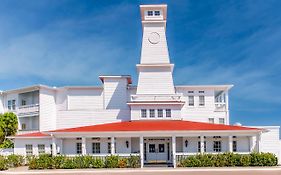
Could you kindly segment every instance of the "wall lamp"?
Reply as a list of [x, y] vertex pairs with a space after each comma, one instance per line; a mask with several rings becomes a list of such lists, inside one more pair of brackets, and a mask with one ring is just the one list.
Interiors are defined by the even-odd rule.
[[188, 140], [185, 140], [185, 147], [189, 146], [188, 145]]
[[129, 148], [129, 141], [126, 141], [126, 147]]

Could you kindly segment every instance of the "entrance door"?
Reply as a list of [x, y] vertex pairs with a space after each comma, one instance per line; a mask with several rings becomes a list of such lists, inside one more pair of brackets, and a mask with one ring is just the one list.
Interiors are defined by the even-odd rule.
[[146, 148], [147, 146], [147, 155], [146, 153], [147, 158], [147, 162], [150, 163], [167, 163], [168, 161], [168, 153], [169, 155], [168, 148], [169, 150], [167, 142], [160, 140], [156, 140], [154, 141], [150, 141], [148, 142]]

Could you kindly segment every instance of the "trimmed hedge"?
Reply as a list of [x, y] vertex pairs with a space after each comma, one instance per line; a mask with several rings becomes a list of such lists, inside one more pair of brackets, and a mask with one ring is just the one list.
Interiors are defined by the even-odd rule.
[[18, 167], [24, 165], [24, 157], [20, 155], [16, 155], [12, 154], [13, 155], [5, 156], [0, 156], [0, 168], [1, 172], [3, 170], [7, 170], [9, 168]]
[[29, 160], [29, 169], [74, 169], [95, 168], [136, 168], [140, 167], [140, 160], [138, 156], [131, 156], [127, 158], [116, 156], [111, 155], [104, 158], [91, 156], [85, 155], [87, 156], [66, 157], [68, 156], [57, 156], [53, 157], [50, 155], [46, 154], [35, 157], [31, 157]]
[[254, 153], [243, 155], [244, 154], [227, 153], [224, 153], [220, 154], [199, 154], [185, 157], [181, 159], [177, 162], [177, 166], [180, 167], [234, 167], [257, 166], [276, 166], [278, 163], [277, 157], [274, 154], [270, 153]]

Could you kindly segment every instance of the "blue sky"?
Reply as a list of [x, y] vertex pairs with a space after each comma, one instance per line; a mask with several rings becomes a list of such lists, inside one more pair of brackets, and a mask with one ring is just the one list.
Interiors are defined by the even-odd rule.
[[281, 35], [281, 17], [280, 13], [281, 1], [263, 0], [237, 0], [233, 1], [217, 0], [204, 0], [142, 1], [121, 1], [59, 0], [40, 0], [1, 0], [0, 10], [0, 89], [3, 90], [36, 84], [44, 84], [52, 86], [77, 85], [99, 85], [98, 74], [131, 74], [135, 85], [137, 78], [135, 64], [139, 63], [142, 32], [138, 5], [153, 3], [168, 3], [168, 13], [167, 37], [171, 61], [176, 64], [174, 75], [174, 80], [176, 85], [191, 84], [235, 84], [230, 94], [231, 123], [240, 122], [244, 125], [281, 125]]

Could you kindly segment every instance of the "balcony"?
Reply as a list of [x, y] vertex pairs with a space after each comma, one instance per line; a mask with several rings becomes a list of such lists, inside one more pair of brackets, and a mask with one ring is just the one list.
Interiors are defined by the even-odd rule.
[[17, 113], [18, 117], [23, 117], [38, 116], [39, 114], [39, 104], [29, 104], [31, 105], [27, 105], [19, 106], [17, 109]]
[[154, 102], [152, 101], [159, 102], [182, 102], [182, 95], [180, 94], [173, 95], [175, 94], [169, 95], [171, 94], [158, 95], [142, 94], [144, 95], [140, 94], [142, 95], [131, 95], [131, 102], [143, 102], [147, 101]]
[[226, 111], [226, 103], [222, 102], [215, 102], [215, 111], [217, 112], [221, 112]]

